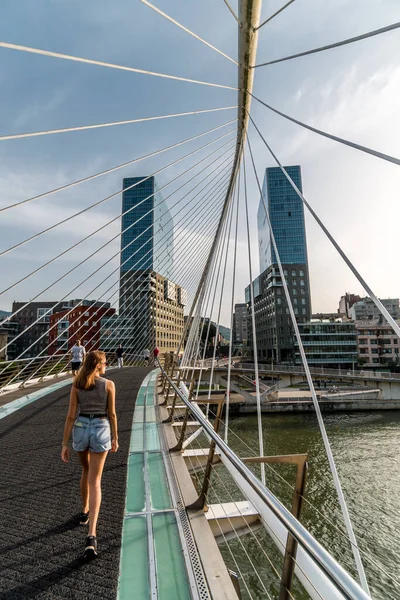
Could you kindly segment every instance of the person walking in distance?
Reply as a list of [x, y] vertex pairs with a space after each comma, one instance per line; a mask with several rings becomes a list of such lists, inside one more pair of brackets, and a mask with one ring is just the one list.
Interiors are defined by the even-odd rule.
[[81, 367], [85, 357], [86, 353], [85, 347], [81, 345], [81, 341], [78, 339], [70, 351], [71, 357], [71, 368], [73, 376], [77, 375], [78, 372]]
[[118, 347], [116, 350], [116, 355], [118, 363], [118, 368], [122, 368], [123, 366], [123, 358], [124, 350], [121, 344], [120, 343]]
[[82, 469], [80, 488], [82, 503], [82, 512], [80, 516], [80, 525], [90, 525], [84, 551], [84, 558], [88, 559], [97, 557], [97, 544], [96, 529], [101, 501], [101, 481], [105, 461], [109, 451], [116, 452], [119, 446], [118, 441], [117, 419], [115, 409], [115, 386], [113, 382], [102, 377], [105, 373], [106, 363], [106, 356], [104, 352], [96, 351], [91, 351], [87, 355], [80, 371], [74, 380], [71, 390], [69, 407], [64, 429], [61, 458], [65, 462], [69, 462], [70, 456], [68, 442], [72, 431], [73, 448], [78, 454]]
[[149, 364], [150, 350], [146, 349], [143, 352], [144, 362], [145, 360], [145, 365], [148, 366]]
[[156, 364], [159, 354], [159, 352], [160, 352], [158, 347], [156, 346], [153, 351], [153, 355], [154, 365]]

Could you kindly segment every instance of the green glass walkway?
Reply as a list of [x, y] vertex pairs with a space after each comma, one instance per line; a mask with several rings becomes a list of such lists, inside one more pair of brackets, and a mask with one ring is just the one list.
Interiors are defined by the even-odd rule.
[[158, 412], [155, 405], [156, 399], [157, 371], [152, 371], [144, 380], [138, 392], [133, 420], [128, 463], [126, 506], [123, 525], [118, 600], [124, 600], [157, 598], [161, 600], [190, 600], [191, 596], [185, 561], [179, 533], [176, 510], [173, 504], [163, 457], [164, 447], [162, 438], [161, 425], [157, 420]]

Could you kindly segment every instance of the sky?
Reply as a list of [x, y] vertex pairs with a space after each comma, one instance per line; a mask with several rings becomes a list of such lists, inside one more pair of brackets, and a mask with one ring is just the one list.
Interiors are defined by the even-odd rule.
[[[47, 288], [39, 297], [45, 300], [76, 297], [99, 297], [114, 281], [117, 299], [118, 265], [122, 177], [150, 174], [233, 129], [232, 125], [183, 146], [58, 194], [0, 213], [0, 252], [113, 193], [112, 199], [0, 258], [2, 289], [6, 289], [104, 224], [106, 228], [0, 297], [0, 309], [10, 310], [12, 301], [29, 300]], [[304, 195], [379, 298], [400, 296], [398, 241], [400, 168], [326, 139], [286, 121], [253, 100], [252, 117], [284, 165], [301, 164]], [[235, 105], [237, 92], [28, 54], [0, 48], [0, 135], [54, 129]], [[98, 60], [236, 87], [238, 67], [136, 0], [107, 1], [3, 0], [1, 8], [0, 40]], [[315, 127], [394, 156], [400, 157], [400, 120], [397, 107], [400, 91], [399, 30], [345, 47], [255, 70], [254, 94], [284, 112]], [[0, 208], [17, 202], [189, 138], [234, 119], [237, 111], [233, 110], [28, 139], [0, 141]], [[298, 0], [260, 30], [257, 62], [263, 62], [350, 37], [399, 21], [400, 7], [398, 0]], [[207, 197], [185, 195], [205, 174], [211, 189], [216, 189], [215, 170], [231, 154], [234, 133], [155, 176], [174, 217], [176, 266], [172, 277], [193, 295], [212, 237], [215, 221]], [[307, 212], [306, 223], [313, 312], [336, 312], [340, 296], [347, 292], [364, 295], [362, 288]], [[237, 53], [237, 24], [222, 0], [154, 0], [154, 4], [234, 59]], [[238, 258], [234, 302], [244, 301], [244, 287], [250, 283], [244, 209], [241, 204], [238, 234]], [[259, 274], [256, 214], [260, 197], [250, 172], [248, 185], [252, 276]], [[233, 243], [230, 244], [220, 321], [229, 327], [232, 289]], [[248, 133], [254, 150], [259, 177], [275, 162], [252, 127]], [[282, 0], [263, 0], [262, 19], [282, 5]], [[92, 253], [93, 257], [53, 286], [54, 282]], [[183, 171], [204, 158], [204, 162], [180, 177]], [[218, 298], [214, 306], [214, 319], [219, 309]], [[189, 181], [197, 173], [200, 178]]]

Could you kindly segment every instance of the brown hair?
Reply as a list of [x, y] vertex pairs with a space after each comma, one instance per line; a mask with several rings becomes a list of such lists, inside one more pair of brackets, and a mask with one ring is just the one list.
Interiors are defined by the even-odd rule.
[[96, 368], [106, 357], [105, 353], [101, 351], [90, 351], [86, 356], [82, 367], [78, 373], [75, 379], [74, 383], [75, 387], [79, 389], [88, 390], [93, 389], [95, 380]]

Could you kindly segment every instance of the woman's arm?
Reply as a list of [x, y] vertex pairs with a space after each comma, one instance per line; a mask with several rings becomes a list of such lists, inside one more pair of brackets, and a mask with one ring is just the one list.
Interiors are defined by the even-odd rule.
[[113, 381], [107, 379], [107, 395], [108, 413], [108, 417], [110, 422], [112, 437], [112, 446], [111, 451], [116, 452], [119, 446], [118, 442], [117, 419], [115, 409], [115, 385]]
[[78, 404], [77, 390], [74, 383], [71, 388], [69, 408], [65, 423], [63, 440], [62, 447], [61, 457], [64, 462], [69, 462], [69, 453], [68, 442], [71, 435], [72, 430], [76, 415]]

